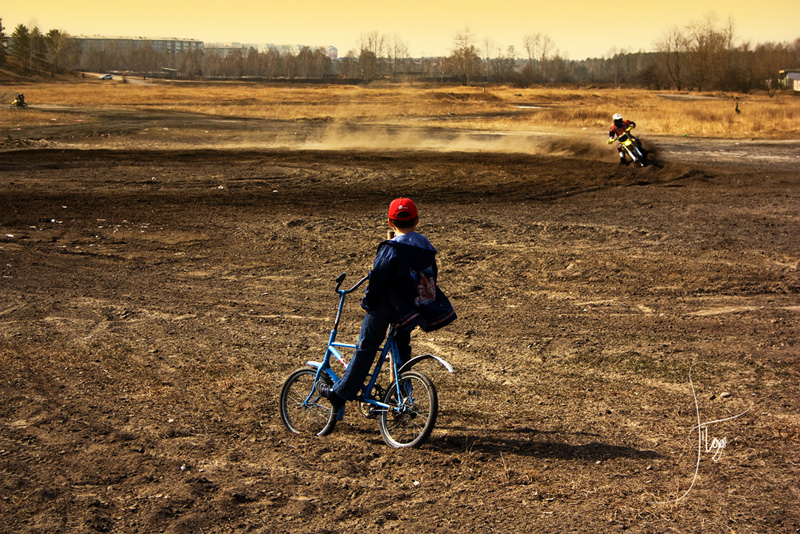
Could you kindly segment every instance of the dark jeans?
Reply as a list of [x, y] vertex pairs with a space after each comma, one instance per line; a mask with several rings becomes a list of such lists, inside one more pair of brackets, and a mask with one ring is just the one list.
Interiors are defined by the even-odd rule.
[[[361, 328], [355, 352], [342, 377], [332, 389], [343, 399], [350, 400], [355, 399], [372, 367], [377, 352], [385, 337], [390, 324], [395, 320], [393, 312], [388, 304], [375, 307], [366, 313]], [[401, 364], [409, 360], [411, 354], [410, 339], [410, 331], [402, 333], [396, 333], [395, 338], [398, 347]]]

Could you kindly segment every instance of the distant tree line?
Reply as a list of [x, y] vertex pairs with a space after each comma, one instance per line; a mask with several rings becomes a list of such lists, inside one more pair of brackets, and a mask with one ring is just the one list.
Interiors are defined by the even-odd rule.
[[772, 94], [779, 88], [779, 72], [783, 69], [800, 69], [800, 36], [792, 43], [763, 43], [755, 45], [737, 40], [731, 22], [722, 25], [712, 15], [683, 27], [672, 27], [657, 41], [653, 52], [634, 52], [623, 50], [612, 50], [604, 57], [573, 61], [562, 56], [549, 36], [538, 33], [524, 36], [522, 55], [512, 47], [505, 49], [486, 40], [478, 44], [468, 29], [455, 35], [453, 53], [446, 59], [449, 63], [446, 72], [455, 72], [462, 83], [496, 82], [526, 85], [542, 83], [565, 83], [632, 84], [649, 88], [703, 91], [716, 90], [747, 93], [761, 88]]
[[752, 44], [740, 41], [735, 35], [732, 22], [722, 23], [710, 17], [668, 30], [656, 41], [652, 52], [611, 50], [603, 57], [572, 61], [560, 53], [552, 39], [547, 34], [535, 33], [524, 36], [522, 51], [512, 46], [504, 47], [488, 39], [479, 42], [468, 28], [455, 34], [450, 55], [441, 57], [411, 58], [408, 45], [398, 36], [388, 36], [373, 32], [361, 35], [356, 48], [337, 60], [331, 59], [324, 49], [307, 47], [295, 52], [282, 52], [277, 49], [258, 51], [252, 48], [222, 54], [213, 50], [194, 50], [174, 53], [159, 51], [145, 43], [139, 46], [110, 43], [104, 48], [82, 51], [70, 36], [58, 30], [51, 30], [45, 34], [35, 27], [30, 29], [20, 23], [8, 37], [0, 19], [0, 65], [5, 63], [7, 54], [13, 55], [24, 73], [57, 73], [74, 69], [99, 72], [122, 71], [154, 75], [166, 71], [181, 77], [314, 81], [341, 80], [367, 82], [379, 79], [445, 81], [467, 84], [490, 83], [509, 83], [524, 86], [547, 83], [570, 84], [632, 84], [649, 88], [703, 91], [718, 90], [747, 93], [761, 88], [773, 94], [778, 87], [779, 70], [800, 68], [800, 37], [793, 42]]
[[755, 45], [748, 43], [737, 43], [732, 21], [722, 25], [718, 24], [714, 17], [710, 16], [701, 21], [694, 22], [683, 28], [675, 27], [667, 31], [656, 44], [656, 61], [643, 75], [656, 83], [680, 90], [722, 90], [746, 93], [756, 89], [766, 89], [772, 94], [778, 87], [778, 74], [781, 69], [800, 67], [800, 37], [792, 43], [766, 43]]

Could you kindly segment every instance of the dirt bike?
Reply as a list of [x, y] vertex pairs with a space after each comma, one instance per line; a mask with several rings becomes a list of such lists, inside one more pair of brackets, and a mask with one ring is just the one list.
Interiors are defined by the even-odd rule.
[[[638, 144], [634, 137], [629, 133], [632, 128], [628, 128], [625, 132], [616, 139], [620, 144], [621, 150], [631, 161], [642, 167], [646, 166], [648, 163], [648, 152]], [[613, 143], [615, 139], [608, 139], [608, 144]]]
[[26, 102], [15, 99], [11, 104], [10, 109], [24, 109], [28, 107]]

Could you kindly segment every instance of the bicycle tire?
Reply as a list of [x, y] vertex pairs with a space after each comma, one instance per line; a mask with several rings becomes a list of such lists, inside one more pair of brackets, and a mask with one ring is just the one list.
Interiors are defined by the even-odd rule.
[[393, 448], [417, 448], [428, 439], [435, 425], [438, 414], [438, 396], [434, 385], [428, 377], [420, 373], [411, 371], [403, 374], [399, 378], [401, 398], [399, 403], [397, 382], [391, 385], [384, 398], [384, 402], [393, 408], [381, 412], [379, 419], [381, 435], [386, 443]]
[[[316, 369], [311, 367], [303, 367], [292, 372], [285, 381], [281, 391], [279, 404], [281, 417], [284, 424], [289, 431], [297, 434], [323, 436], [333, 431], [336, 423], [336, 415], [329, 401], [323, 398], [315, 391], [306, 405], [305, 401], [315, 387]], [[324, 372], [320, 378], [330, 385], [332, 381]]]

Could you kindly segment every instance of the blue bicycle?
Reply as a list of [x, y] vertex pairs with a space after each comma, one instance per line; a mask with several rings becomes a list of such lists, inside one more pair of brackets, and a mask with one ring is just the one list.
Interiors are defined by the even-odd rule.
[[[381, 349], [374, 370], [357, 398], [360, 413], [367, 418], [378, 418], [381, 434], [385, 442], [393, 448], [418, 447], [428, 439], [435, 425], [438, 413], [438, 399], [436, 389], [432, 381], [424, 374], [411, 370], [413, 366], [422, 361], [432, 359], [440, 363], [450, 372], [454, 372], [452, 366], [442, 358], [429, 354], [418, 356], [401, 365], [394, 336], [395, 328], [394, 324], [389, 330], [386, 341]], [[369, 277], [364, 277], [349, 289], [340, 289], [347, 274], [343, 273], [336, 280], [336, 293], [340, 296], [337, 312], [325, 354], [322, 362], [308, 361], [307, 365], [291, 373], [283, 385], [280, 397], [280, 411], [283, 422], [289, 431], [299, 434], [323, 436], [332, 432], [337, 421], [343, 418], [345, 407], [336, 414], [328, 400], [318, 394], [315, 386], [319, 379], [331, 385], [338, 381], [339, 377], [330, 366], [333, 358], [346, 368], [347, 362], [339, 349], [355, 350], [356, 345], [336, 342], [336, 338], [346, 296], [360, 287]], [[389, 385], [386, 390], [377, 383], [384, 364], [389, 360]]]

